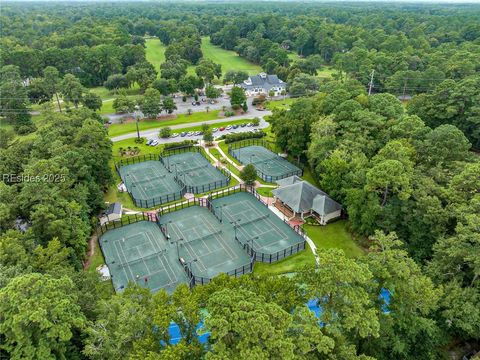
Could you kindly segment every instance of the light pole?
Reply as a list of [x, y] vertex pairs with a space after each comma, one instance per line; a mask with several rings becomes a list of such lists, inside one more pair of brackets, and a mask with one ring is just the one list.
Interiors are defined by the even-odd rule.
[[185, 240], [182, 238], [180, 238], [170, 242], [170, 244], [176, 243], [174, 244], [176, 244], [177, 258], [180, 259], [179, 252], [179, 242]]
[[[252, 256], [254, 252], [254, 248], [253, 246], [254, 240], [258, 240], [259, 237], [257, 236], [247, 240], [247, 245], [249, 245], [251, 249], [252, 254], [251, 254]], [[249, 244], [250, 243], [252, 244]]]
[[220, 205], [214, 208], [219, 209], [220, 209], [220, 220], [219, 220], [222, 224], [223, 220], [223, 207], [227, 205], [228, 204], [224, 204]]
[[136, 123], [137, 137], [139, 139], [140, 139], [139, 128], [139, 115], [138, 111], [139, 107], [137, 104], [135, 107], [134, 115]]
[[234, 236], [236, 240], [238, 240], [237, 236], [237, 232], [238, 222], [242, 221], [240, 220], [242, 219], [236, 219], [238, 220], [234, 220], [229, 223], [234, 225]]

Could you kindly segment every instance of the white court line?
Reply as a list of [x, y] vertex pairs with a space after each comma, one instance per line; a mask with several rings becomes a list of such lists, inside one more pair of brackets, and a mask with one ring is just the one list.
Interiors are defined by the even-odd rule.
[[[158, 245], [157, 243], [158, 247], [155, 246], [156, 242], [156, 241], [151, 242], [153, 241], [152, 240], [149, 232], [146, 232], [148, 240], [150, 243], [152, 247], [157, 253], [157, 257], [160, 261], [168, 277], [169, 281], [169, 283], [172, 283], [173, 282], [172, 278], [167, 270], [167, 269], [162, 259], [165, 255], [161, 255], [163, 254], [163, 250], [161, 248], [159, 244]], [[176, 282], [177, 280], [175, 273], [173, 273], [173, 276], [175, 280]], [[170, 266], [169, 265], [171, 271], [172, 270]], [[167, 263], [168, 265], [168, 260]]]
[[[170, 227], [177, 236], [176, 237], [177, 241], [179, 240], [177, 239], [184, 238], [183, 233], [179, 228], [178, 231], [180, 234], [180, 236], [177, 235], [177, 231], [175, 230], [176, 226], [178, 228], [175, 223], [171, 223], [170, 226]], [[193, 251], [191, 252], [187, 247], [187, 251], [193, 260], [195, 257], [196, 256], [192, 256], [192, 253], [193, 252], [194, 255], [195, 253], [192, 248], [191, 250]], [[202, 262], [202, 265], [205, 269], [206, 271], [206, 269]], [[174, 224], [175, 226], [175, 227], [173, 226]]]
[[[229, 246], [221, 240], [221, 237], [217, 237], [218, 234], [216, 234], [215, 237], [217, 240], [217, 241], [222, 247], [225, 251], [231, 258], [232, 260], [238, 258], [238, 257], [235, 253], [231, 248], [230, 246]], [[210, 229], [213, 227], [210, 223], [206, 218], [202, 216], [201, 219], [205, 226]], [[230, 251], [230, 254], [229, 252], [225, 246], [227, 246]], [[233, 257], [232, 255], [233, 253]]]
[[[126, 266], [124, 266], [120, 265], [123, 271], [128, 282], [129, 277], [126, 270], [127, 267], [129, 271], [131, 276], [131, 279], [135, 279], [135, 277], [132, 272], [132, 271], [128, 265]], [[114, 242], [114, 246], [117, 253], [119, 259], [121, 259], [120, 252], [119, 254], [117, 244], [118, 243]], [[120, 248], [122, 251], [123, 256], [124, 258], [124, 262], [126, 263], [128, 262], [122, 249]], [[126, 285], [125, 283], [124, 287]], [[122, 239], [124, 239], [123, 237]]]
[[[263, 230], [260, 226], [261, 223], [265, 223], [262, 221], [257, 222], [259, 223], [253, 222], [248, 225], [253, 225], [251, 229], [255, 229], [255, 235], [253, 236], [243, 227], [240, 227], [240, 231], [247, 236], [247, 239], [255, 236], [260, 236], [271, 232], [271, 230], [266, 232], [257, 230]], [[274, 229], [271, 229], [276, 233], [280, 240], [288, 240], [288, 236], [278, 228], [270, 218], [268, 217], [263, 220]], [[243, 200], [234, 204], [240, 204], [249, 208], [249, 210], [242, 210], [238, 215], [245, 213], [250, 213], [252, 212], [258, 215], [262, 216], [264, 215], [247, 201]], [[275, 241], [261, 246], [257, 249], [260, 250], [277, 242], [279, 240]], [[225, 213], [230, 217], [232, 216], [226, 211]], [[226, 210], [225, 207], [222, 210], [222, 212]], [[238, 226], [237, 229], [238, 232]]]
[[[188, 246], [190, 250], [189, 249], [189, 254], [192, 253], [196, 255], [197, 254], [192, 247], [189, 241], [184, 244], [185, 247]], [[197, 255], [196, 258], [197, 258], [197, 262], [201, 262], [200, 263], [206, 272], [207, 270], [207, 269], [205, 265], [201, 259], [200, 259], [201, 257]], [[203, 255], [202, 257], [211, 253], [210, 249], [206, 246], [205, 242], [204, 244], [209, 252], [208, 253]], [[195, 232], [198, 236], [198, 233], [196, 229], [196, 226], [189, 231], [195, 231]], [[201, 241], [203, 242], [203, 238]]]

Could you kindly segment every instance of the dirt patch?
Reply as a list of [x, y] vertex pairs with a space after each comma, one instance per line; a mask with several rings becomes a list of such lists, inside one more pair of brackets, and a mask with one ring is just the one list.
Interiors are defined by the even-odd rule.
[[94, 233], [89, 240], [88, 244], [88, 248], [87, 257], [83, 264], [83, 266], [84, 270], [88, 270], [89, 267], [92, 261], [93, 257], [94, 256], [96, 247], [97, 239], [98, 238], [96, 233]]

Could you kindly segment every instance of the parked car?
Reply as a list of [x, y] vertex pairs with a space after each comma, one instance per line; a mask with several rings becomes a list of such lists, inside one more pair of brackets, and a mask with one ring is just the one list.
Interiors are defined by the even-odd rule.
[[243, 123], [239, 125], [242, 127], [246, 127], [247, 125], [247, 123]]
[[192, 131], [188, 132], [187, 131], [187, 136], [193, 136], [194, 134], [194, 132]]
[[150, 146], [154, 146], [154, 147], [160, 144], [159, 143], [157, 140], [156, 140], [154, 140], [150, 145]]
[[193, 105], [191, 106], [195, 106], [198, 104], [194, 101], [193, 100], [191, 104]]
[[173, 138], [175, 138], [179, 136], [179, 134], [177, 133], [172, 133], [170, 137]]
[[248, 123], [247, 125], [248, 127], [252, 127], [254, 125], [252, 123]]
[[232, 128], [231, 124], [230, 126], [229, 124], [225, 129], [227, 130], [231, 130]]
[[195, 134], [193, 135], [198, 136], [202, 134], [202, 132], [201, 131], [197, 131], [193, 133]]
[[224, 131], [225, 129], [225, 127], [221, 127], [220, 126], [219, 131]]
[[213, 105], [214, 103], [215, 105], [215, 101], [214, 100], [210, 100], [210, 102], [209, 103]]
[[218, 128], [213, 128], [212, 131], [214, 133], [218, 131]]
[[155, 139], [153, 138], [149, 139], [148, 139], [146, 143], [147, 146], [150, 146], [151, 145], [154, 140], [155, 142]]
[[231, 127], [233, 127], [233, 129], [236, 129], [240, 126], [236, 124], [235, 124]]
[[182, 137], [185, 137], [187, 134], [187, 132], [183, 132], [179, 135]]

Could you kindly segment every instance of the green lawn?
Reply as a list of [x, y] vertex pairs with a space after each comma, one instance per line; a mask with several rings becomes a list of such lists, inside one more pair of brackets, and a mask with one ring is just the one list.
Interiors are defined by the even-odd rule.
[[307, 181], [313, 185], [318, 187], [318, 184], [312, 173], [311, 169], [307, 166], [304, 169], [302, 179]]
[[288, 53], [288, 58], [293, 62], [299, 59], [300, 59], [300, 57], [298, 53], [292, 51]]
[[307, 245], [306, 249], [301, 252], [282, 260], [272, 264], [268, 264], [264, 263], [256, 262], [254, 266], [254, 275], [277, 275], [286, 273], [295, 272], [301, 269], [306, 266], [310, 266], [315, 265], [315, 259], [313, 254], [309, 246]]
[[146, 59], [154, 66], [155, 70], [159, 73], [160, 69], [160, 65], [165, 61], [165, 47], [158, 38], [151, 38], [146, 40]]
[[267, 109], [272, 111], [278, 109], [278, 110], [283, 109], [289, 109], [291, 105], [295, 100], [296, 99], [290, 98], [284, 98], [286, 99], [274, 100], [266, 101], [265, 106]]
[[[247, 72], [250, 74], [257, 74], [262, 71], [261, 67], [239, 56], [233, 51], [225, 50], [215, 45], [211, 44], [209, 37], [202, 37], [202, 42], [201, 47], [204, 57], [222, 65], [222, 70], [223, 74], [231, 70], [242, 70]], [[159, 73], [160, 66], [165, 60], [165, 47], [158, 38], [146, 39], [146, 57], [148, 61], [153, 64], [155, 68]], [[191, 65], [187, 68], [187, 74], [195, 74], [195, 66]]]
[[325, 65], [323, 66], [322, 66], [320, 70], [317, 71], [317, 77], [322, 78], [332, 78], [332, 76], [336, 71], [332, 68], [329, 66]]
[[261, 187], [256, 189], [257, 193], [258, 193], [263, 196], [269, 197], [273, 197], [272, 190], [274, 190], [274, 188], [266, 187]]
[[221, 64], [223, 74], [229, 71], [234, 70], [238, 71], [239, 70], [245, 71], [251, 75], [257, 74], [262, 71], [261, 67], [246, 60], [233, 51], [225, 50], [215, 45], [211, 44], [209, 37], [202, 37], [202, 43], [201, 47], [204, 57], [210, 59], [216, 63]]
[[[214, 120], [219, 118], [220, 110], [212, 110], [207, 113], [205, 112], [195, 112], [190, 115], [186, 114], [179, 114], [175, 119], [163, 120], [143, 120], [139, 121], [139, 126], [140, 130], [146, 130], [159, 127], [178, 125], [182, 124], [195, 123], [210, 120]], [[135, 122], [128, 122], [130, 123], [119, 124], [114, 124], [110, 125], [108, 129], [108, 133], [110, 137], [116, 136], [136, 131], [136, 126]]]
[[308, 235], [319, 249], [324, 248], [322, 249], [337, 248], [342, 249], [348, 257], [358, 257], [364, 254], [364, 250], [354, 241], [351, 235], [346, 228], [347, 222], [346, 220], [340, 220], [324, 226], [308, 225], [304, 225], [304, 229]]
[[[348, 257], [358, 257], [364, 255], [364, 250], [355, 243], [346, 227], [347, 222], [342, 220], [323, 226], [304, 225], [304, 229], [315, 244], [318, 249], [337, 248], [342, 249]], [[261, 275], [276, 275], [286, 273], [295, 272], [307, 265], [315, 265], [315, 258], [308, 244], [306, 249], [300, 253], [273, 264], [255, 263], [254, 274]]]

